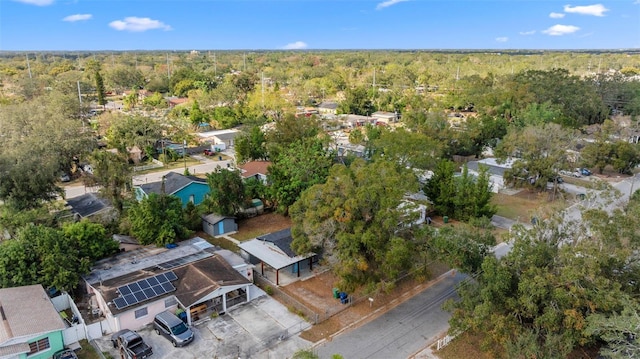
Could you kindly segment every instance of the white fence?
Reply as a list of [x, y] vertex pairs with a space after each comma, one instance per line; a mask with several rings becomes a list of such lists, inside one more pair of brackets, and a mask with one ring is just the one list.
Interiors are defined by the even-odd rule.
[[92, 340], [102, 337], [106, 333], [110, 333], [111, 329], [108, 321], [104, 319], [98, 322], [87, 325], [84, 321], [79, 310], [71, 298], [66, 292], [56, 297], [51, 298], [51, 301], [58, 312], [65, 310], [70, 309], [74, 316], [78, 319], [76, 323], [69, 319], [65, 319], [66, 324], [70, 326], [63, 331], [64, 344], [67, 346], [71, 346], [79, 341], [83, 339]]
[[448, 335], [443, 338], [438, 340], [437, 343], [437, 348], [438, 352], [440, 350], [449, 344], [457, 335], [458, 334], [454, 335]]

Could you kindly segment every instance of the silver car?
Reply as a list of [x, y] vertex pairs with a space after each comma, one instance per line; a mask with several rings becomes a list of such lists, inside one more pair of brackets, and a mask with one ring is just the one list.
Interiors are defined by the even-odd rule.
[[172, 342], [174, 347], [178, 347], [185, 346], [194, 340], [194, 334], [184, 322], [175, 315], [167, 310], [156, 315], [154, 319], [153, 325], [156, 333], [165, 337]]

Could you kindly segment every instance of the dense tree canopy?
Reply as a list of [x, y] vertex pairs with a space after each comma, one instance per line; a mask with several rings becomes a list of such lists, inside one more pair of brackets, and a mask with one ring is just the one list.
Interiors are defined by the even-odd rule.
[[386, 161], [378, 161], [368, 164], [361, 160], [356, 160], [351, 166], [335, 165], [331, 170], [325, 183], [315, 185], [304, 191], [300, 199], [291, 208], [290, 212], [294, 224], [292, 230], [294, 239], [292, 247], [296, 253], [303, 254], [320, 250], [341, 279], [340, 289], [351, 290], [362, 285], [384, 286], [392, 283], [402, 273], [412, 267], [417, 243], [414, 239], [414, 231], [412, 226], [406, 224], [415, 221], [415, 213], [405, 206], [401, 206], [404, 195], [418, 189], [417, 179], [410, 171]]
[[141, 244], [154, 244], [158, 246], [162, 246], [185, 238], [191, 232], [184, 226], [183, 210], [181, 201], [178, 197], [162, 194], [151, 193], [148, 197], [146, 197], [139, 202], [134, 203], [127, 211], [130, 224], [130, 233], [139, 240]]

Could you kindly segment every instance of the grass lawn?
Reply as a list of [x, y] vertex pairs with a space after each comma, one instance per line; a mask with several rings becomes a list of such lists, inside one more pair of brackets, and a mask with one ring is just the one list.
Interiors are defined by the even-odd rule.
[[[80, 346], [81, 345], [82, 349], [78, 351], [76, 351], [76, 353], [79, 359], [101, 359], [101, 357], [89, 343], [86, 339], [79, 341]], [[110, 359], [110, 356], [106, 357]]]
[[258, 236], [271, 233], [291, 227], [291, 219], [280, 214], [276, 213], [266, 213], [252, 218], [242, 219], [238, 221], [238, 232], [229, 236], [240, 241], [244, 241], [252, 239]]
[[492, 359], [497, 357], [479, 350], [482, 337], [477, 335], [471, 335], [466, 332], [457, 337], [444, 348], [439, 351], [435, 351], [436, 347], [434, 344], [433, 348], [434, 352], [440, 359], [465, 359], [469, 358], [478, 359]]
[[497, 208], [497, 215], [516, 220], [528, 223], [533, 215], [545, 217], [545, 213], [563, 208], [566, 204], [559, 195], [555, 201], [550, 201], [549, 193], [545, 192], [539, 192], [524, 190], [519, 193], [514, 195], [509, 195], [501, 193], [493, 194], [492, 202]]

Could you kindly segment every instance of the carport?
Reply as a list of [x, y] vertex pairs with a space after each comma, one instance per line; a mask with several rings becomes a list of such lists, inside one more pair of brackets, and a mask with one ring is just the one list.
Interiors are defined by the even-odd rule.
[[284, 230], [256, 238], [252, 240], [240, 243], [239, 247], [250, 256], [250, 261], [255, 264], [254, 262], [260, 262], [261, 273], [264, 277], [264, 266], [265, 264], [275, 270], [276, 274], [276, 285], [279, 285], [280, 280], [279, 275], [281, 269], [291, 267], [293, 273], [300, 277], [300, 266], [302, 262], [308, 261], [309, 269], [313, 271], [313, 262], [317, 259], [317, 255], [313, 253], [301, 256], [297, 255], [292, 251], [291, 246], [292, 239], [290, 228]]

